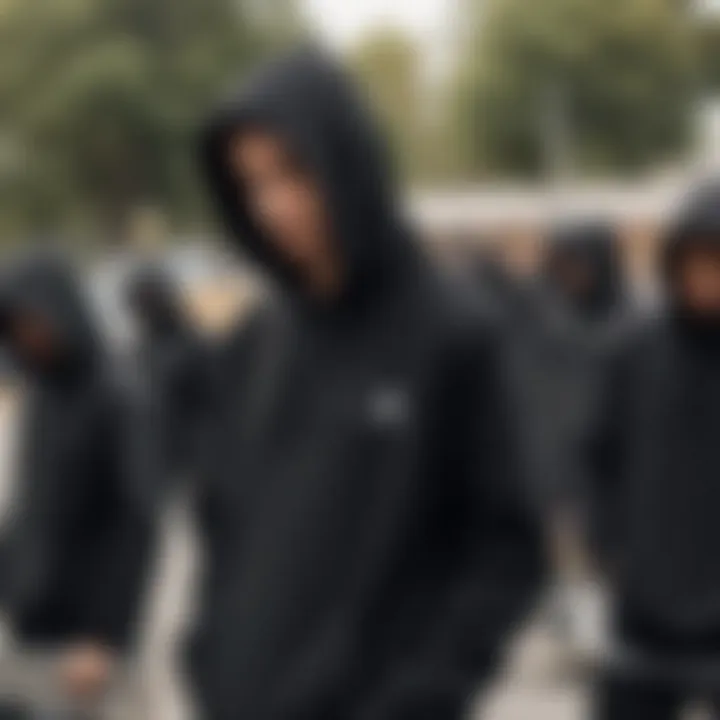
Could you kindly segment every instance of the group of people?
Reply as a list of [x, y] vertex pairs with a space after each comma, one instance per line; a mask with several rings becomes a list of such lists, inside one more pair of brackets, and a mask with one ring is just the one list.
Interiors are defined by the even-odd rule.
[[500, 316], [514, 405], [520, 408], [520, 440], [526, 460], [527, 493], [547, 529], [548, 547], [557, 531], [572, 528], [571, 534], [560, 532], [560, 542], [582, 544], [586, 553], [581, 574], [608, 593], [610, 604], [605, 641], [596, 648], [599, 662], [593, 697], [593, 717], [603, 720], [678, 718], [699, 702], [714, 718], [720, 710], [720, 579], [715, 554], [720, 538], [717, 522], [720, 410], [716, 393], [720, 380], [720, 183], [709, 181], [692, 190], [659, 241], [653, 301], [638, 298], [624, 263], [620, 237], [611, 224], [597, 220], [563, 222], [546, 237], [535, 274], [520, 278], [492, 249], [482, 252], [474, 266], [476, 281]]
[[200, 340], [169, 278], [151, 269], [132, 279], [126, 300], [142, 329], [138, 393], [117, 383], [75, 276], [55, 258], [33, 258], [7, 270], [0, 279], [0, 337], [26, 381], [27, 401], [13, 511], [0, 532], [0, 605], [14, 634], [9, 663], [0, 648], [0, 694], [29, 681], [37, 708], [6, 712], [56, 712], [59, 697], [71, 712], [90, 713], [109, 693], [136, 640], [139, 602], [148, 587], [159, 513], [177, 477], [186, 477], [203, 546], [197, 615], [182, 648], [182, 668], [199, 717], [214, 720], [458, 720], [500, 667], [512, 633], [536, 606], [548, 575], [546, 517], [570, 498], [579, 502], [599, 569], [618, 600], [612, 646], [594, 710], [599, 720], [672, 718], [696, 696], [712, 701], [720, 685], [720, 568], [713, 555], [717, 533], [715, 476], [720, 464], [714, 432], [720, 425], [720, 317], [720, 194], [709, 189], [694, 198], [668, 238], [663, 269], [668, 301], [651, 324], [637, 322], [621, 288], [615, 239], [605, 224], [564, 228], [551, 241], [539, 282], [523, 288], [492, 263], [483, 263], [479, 285], [449, 276], [424, 253], [404, 215], [380, 134], [343, 70], [321, 52], [305, 50], [264, 67], [212, 113], [199, 140], [200, 172], [231, 242], [260, 267], [268, 281], [250, 316], [216, 345]]
[[16, 456], [6, 467], [10, 488], [0, 529], [0, 611], [7, 624], [0, 649], [0, 718], [37, 717], [29, 708], [37, 705], [38, 717], [66, 717], [60, 712], [95, 704], [96, 690], [104, 693], [114, 666], [130, 648], [156, 529], [153, 515], [165, 491], [161, 482], [177, 470], [169, 462], [189, 462], [203, 410], [198, 396], [206, 385], [207, 365], [198, 361], [203, 347], [185, 319], [180, 301], [171, 291], [168, 278], [156, 269], [139, 272], [126, 287], [127, 307], [133, 311], [141, 340], [138, 349], [143, 371], [130, 393], [129, 372], [119, 373], [85, 294], [81, 276], [69, 260], [57, 254], [31, 253], [8, 265], [2, 277], [0, 332], [10, 371], [21, 377], [22, 399]]

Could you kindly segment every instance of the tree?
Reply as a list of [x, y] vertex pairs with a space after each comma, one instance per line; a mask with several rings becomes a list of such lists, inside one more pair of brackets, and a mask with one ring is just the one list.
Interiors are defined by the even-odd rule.
[[378, 116], [403, 174], [416, 174], [422, 167], [423, 108], [421, 104], [422, 92], [418, 51], [412, 39], [395, 28], [380, 27], [367, 34], [351, 51], [349, 61]]
[[703, 87], [707, 90], [715, 94], [720, 93], [720, 16], [716, 14], [711, 16], [698, 18], [696, 22], [696, 31], [700, 56]]
[[483, 0], [482, 20], [463, 54], [456, 92], [455, 117], [465, 144], [466, 171], [475, 176], [494, 173], [536, 175], [549, 170], [554, 157], [562, 155], [578, 169], [593, 172], [636, 170], [679, 154], [689, 139], [692, 109], [697, 84], [694, 38], [686, 6], [677, 0], [548, 0], [539, 3], [522, 0]]
[[194, 138], [200, 115], [229, 79], [277, 45], [278, 39], [266, 26], [255, 22], [248, 0], [79, 0], [49, 3], [44, 0], [5, 0], [0, 17], [0, 140], [14, 149], [10, 162], [0, 163], [0, 212], [18, 232], [86, 228], [109, 240], [123, 240], [134, 210], [146, 204], [161, 207], [171, 219], [181, 224], [197, 218], [202, 210], [195, 180]]

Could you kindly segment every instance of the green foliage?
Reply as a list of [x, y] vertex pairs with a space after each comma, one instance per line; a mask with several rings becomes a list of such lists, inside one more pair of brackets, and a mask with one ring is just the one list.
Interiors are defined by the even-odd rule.
[[592, 172], [636, 170], [679, 153], [688, 139], [692, 107], [697, 86], [694, 37], [686, 9], [676, 0], [554, 0], [485, 0], [476, 31], [468, 42], [457, 85], [455, 115], [466, 150], [460, 154], [468, 159], [465, 169], [470, 175], [499, 174], [536, 175], [548, 170], [549, 158], [560, 142], [576, 169]]
[[[55, 230], [84, 228], [100, 234], [105, 241], [123, 239], [134, 209], [146, 205], [158, 206], [179, 223], [198, 218], [200, 194], [195, 184], [194, 135], [200, 115], [229, 79], [278, 43], [279, 38], [251, 12], [249, 1], [225, 0], [4, 0], [0, 1], [0, 231], [24, 233], [51, 228]], [[265, 3], [266, 9], [277, 3], [287, 7], [289, 0]]]
[[720, 93], [720, 16], [715, 15], [698, 19], [696, 27], [699, 49], [701, 56], [702, 78], [704, 87], [709, 91], [716, 94]]
[[396, 29], [381, 27], [369, 33], [352, 51], [349, 58], [350, 64], [375, 111], [388, 138], [403, 175], [416, 175], [422, 168], [422, 154], [423, 113], [421, 105], [422, 93], [418, 50], [411, 38]]

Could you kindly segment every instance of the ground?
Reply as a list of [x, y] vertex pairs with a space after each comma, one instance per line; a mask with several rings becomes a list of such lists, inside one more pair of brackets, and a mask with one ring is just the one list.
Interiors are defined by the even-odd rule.
[[572, 660], [563, 654], [562, 649], [541, 624], [535, 624], [521, 637], [515, 658], [502, 681], [477, 716], [483, 720], [585, 720], [586, 694], [583, 689], [579, 668], [572, 668]]

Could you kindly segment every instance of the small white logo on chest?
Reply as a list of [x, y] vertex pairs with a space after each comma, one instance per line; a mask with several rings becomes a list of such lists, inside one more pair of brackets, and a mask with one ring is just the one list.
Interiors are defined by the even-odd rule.
[[368, 399], [368, 415], [371, 422], [378, 427], [392, 427], [404, 424], [408, 420], [410, 409], [410, 398], [405, 388], [394, 386], [383, 386], [373, 390]]

